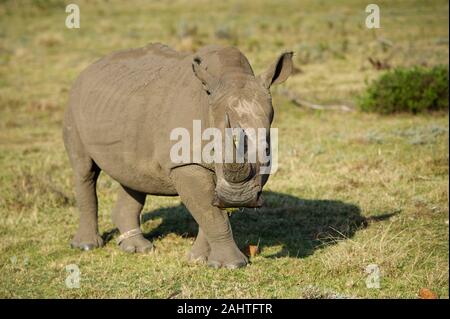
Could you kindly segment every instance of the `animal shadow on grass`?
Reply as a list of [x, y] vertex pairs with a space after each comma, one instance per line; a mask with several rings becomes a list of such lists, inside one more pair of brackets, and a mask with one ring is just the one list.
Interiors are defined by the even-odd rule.
[[[232, 213], [230, 218], [233, 229], [234, 237], [239, 247], [244, 250], [249, 244], [256, 245], [261, 249], [278, 246], [277, 252], [264, 256], [271, 258], [287, 256], [301, 258], [312, 254], [318, 248], [332, 245], [341, 240], [351, 238], [357, 231], [366, 227], [370, 221], [379, 221], [387, 219], [396, 213], [391, 213], [369, 217], [362, 216], [358, 206], [340, 201], [330, 200], [306, 200], [285, 194], [273, 192], [263, 192], [264, 204], [262, 208], [256, 209], [245, 209]], [[175, 206], [142, 213], [142, 224], [160, 222], [158, 226], [144, 236], [150, 240], [173, 233], [190, 238], [195, 238], [199, 227], [183, 204]]]

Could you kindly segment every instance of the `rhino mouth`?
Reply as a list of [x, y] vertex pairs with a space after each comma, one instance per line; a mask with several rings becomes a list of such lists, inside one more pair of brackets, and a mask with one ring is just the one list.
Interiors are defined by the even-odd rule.
[[254, 208], [261, 207], [263, 202], [261, 195], [261, 187], [256, 183], [252, 180], [242, 183], [235, 184], [233, 183], [229, 183], [224, 180], [218, 182], [216, 186], [214, 199], [212, 204], [217, 207], [222, 208], [237, 208], [241, 207]]

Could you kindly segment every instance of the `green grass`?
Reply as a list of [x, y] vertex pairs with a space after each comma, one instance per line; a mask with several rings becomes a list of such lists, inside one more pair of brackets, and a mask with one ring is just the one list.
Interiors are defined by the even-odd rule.
[[[103, 55], [114, 50], [141, 46], [153, 41], [161, 41], [179, 49], [194, 49], [206, 43], [236, 45], [248, 56], [256, 72], [261, 72], [285, 49], [294, 49], [296, 65], [302, 70], [282, 86], [313, 102], [354, 104], [354, 97], [363, 90], [367, 82], [381, 75], [366, 61], [369, 56], [382, 60], [392, 55], [389, 63], [397, 68], [423, 64], [430, 66], [448, 63], [448, 1], [380, 1], [382, 28], [375, 31], [364, 28], [364, 1], [310, 1], [259, 2], [255, 1], [238, 2], [175, 1], [170, 6], [162, 2], [80, 1], [81, 30], [65, 29], [64, 1], [18, 3], [4, 0], [0, 5], [0, 298], [119, 297], [154, 298], [236, 297], [315, 298], [340, 297], [377, 298], [415, 298], [420, 288], [429, 288], [443, 298], [448, 298], [449, 281], [448, 182], [448, 113], [416, 116], [409, 115], [383, 116], [356, 112], [312, 111], [298, 107], [274, 90], [275, 126], [279, 128], [280, 168], [267, 184], [264, 208], [233, 213], [231, 219], [240, 248], [259, 243], [261, 251], [247, 268], [234, 271], [209, 269], [205, 266], [188, 264], [184, 258], [193, 240], [196, 225], [177, 198], [148, 197], [143, 216], [143, 230], [158, 248], [153, 255], [127, 255], [119, 250], [112, 238], [103, 249], [87, 252], [70, 250], [69, 242], [77, 227], [77, 213], [74, 203], [72, 173], [62, 144], [61, 121], [71, 83], [82, 69]], [[102, 233], [114, 230], [109, 213], [116, 197], [117, 184], [103, 174], [99, 181], [100, 208], [99, 215]], [[365, 268], [375, 262], [381, 269], [381, 289], [367, 289]], [[77, 263], [81, 272], [81, 286], [78, 290], [65, 288], [66, 267]]]

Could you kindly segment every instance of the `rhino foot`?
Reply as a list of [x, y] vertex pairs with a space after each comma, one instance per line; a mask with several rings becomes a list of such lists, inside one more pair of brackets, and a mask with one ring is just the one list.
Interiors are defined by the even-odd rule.
[[188, 261], [194, 263], [206, 263], [211, 250], [208, 242], [205, 235], [204, 235], [202, 231], [200, 231], [190, 251], [187, 256]]
[[138, 237], [134, 237], [128, 238], [124, 240], [120, 243], [120, 248], [124, 251], [128, 253], [149, 253], [153, 251], [154, 250], [154, 246], [150, 241], [141, 236]]
[[104, 242], [100, 235], [99, 234], [85, 235], [84, 235], [76, 234], [70, 244], [72, 248], [80, 249], [84, 251], [87, 251], [104, 246]]
[[220, 247], [212, 250], [208, 258], [208, 266], [215, 268], [220, 268], [235, 269], [245, 267], [248, 263], [248, 259], [234, 244], [233, 247]]
[[206, 263], [208, 259], [209, 251], [198, 252], [193, 249], [191, 249], [191, 251], [187, 254], [187, 258], [189, 262], [194, 263]]

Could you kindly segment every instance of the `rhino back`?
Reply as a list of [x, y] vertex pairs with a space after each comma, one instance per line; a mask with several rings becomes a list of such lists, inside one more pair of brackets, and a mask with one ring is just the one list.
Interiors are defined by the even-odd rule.
[[169, 49], [158, 45], [150, 45], [142, 48], [117, 52], [99, 60], [86, 69], [80, 76], [76, 84], [78, 97], [75, 105], [71, 105], [83, 140], [87, 145], [110, 145], [123, 141], [123, 134], [126, 129], [126, 123], [130, 124], [129, 117], [138, 116], [142, 112], [147, 113], [156, 110], [151, 110], [151, 105], [142, 105], [157, 102], [157, 94], [153, 94], [153, 101], [143, 101], [148, 92], [154, 89], [155, 93], [159, 89], [166, 91], [171, 87], [165, 83], [171, 81], [171, 73], [182, 64], [182, 57]]

